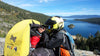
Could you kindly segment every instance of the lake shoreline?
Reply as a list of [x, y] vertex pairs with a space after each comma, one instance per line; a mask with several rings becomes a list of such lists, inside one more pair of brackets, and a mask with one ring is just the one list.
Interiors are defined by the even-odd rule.
[[99, 23], [100, 19], [100, 18], [90, 18], [86, 19], [73, 19], [77, 21], [82, 21], [94, 24], [96, 24], [100, 25], [100, 21]]
[[[66, 21], [64, 21], [64, 26], [65, 24], [64, 28], [65, 30], [69, 32], [69, 33], [73, 35], [80, 34], [84, 37], [88, 38], [88, 36], [93, 35], [94, 36], [97, 31], [100, 31], [100, 25], [96, 24], [94, 24], [82, 21], [68, 20]], [[68, 26], [69, 25], [72, 24], [76, 26], [72, 29], [69, 29]]]

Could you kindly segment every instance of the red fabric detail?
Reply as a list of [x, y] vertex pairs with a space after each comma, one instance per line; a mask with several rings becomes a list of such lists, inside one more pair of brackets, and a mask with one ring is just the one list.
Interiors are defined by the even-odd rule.
[[33, 36], [30, 38], [31, 46], [32, 48], [36, 48], [37, 43], [40, 41], [40, 36]]

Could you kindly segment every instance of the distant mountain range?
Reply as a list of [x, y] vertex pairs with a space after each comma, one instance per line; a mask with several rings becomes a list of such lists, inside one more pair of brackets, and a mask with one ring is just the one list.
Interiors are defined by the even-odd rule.
[[60, 17], [66, 18], [70, 18], [81, 19], [93, 18], [100, 18], [100, 15], [73, 15], [71, 16], [62, 16]]
[[83, 21], [91, 23], [98, 24], [100, 25], [100, 18], [90, 18], [86, 19], [74, 19], [77, 21]]

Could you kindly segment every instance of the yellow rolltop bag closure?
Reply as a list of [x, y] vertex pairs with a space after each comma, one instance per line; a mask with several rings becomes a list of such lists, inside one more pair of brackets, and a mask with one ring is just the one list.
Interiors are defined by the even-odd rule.
[[32, 20], [35, 24], [39, 24], [40, 26], [40, 22], [37, 21], [32, 19], [27, 19], [29, 20], [24, 20], [14, 25], [8, 33], [6, 37], [4, 51], [4, 56], [28, 56], [30, 47], [30, 24], [32, 24]]

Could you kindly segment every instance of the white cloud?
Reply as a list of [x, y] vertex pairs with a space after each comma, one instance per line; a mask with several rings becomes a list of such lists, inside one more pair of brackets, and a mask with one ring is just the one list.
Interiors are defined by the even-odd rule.
[[15, 3], [13, 2], [8, 3], [11, 5], [15, 5]]
[[41, 3], [45, 2], [46, 3], [50, 1], [55, 1], [53, 0], [39, 0], [40, 4]]
[[30, 7], [34, 5], [31, 4], [20, 4], [19, 7]]
[[61, 16], [66, 16], [78, 14], [79, 13], [67, 12], [60, 12], [56, 13], [44, 13], [44, 14], [52, 16], [53, 15], [58, 16], [56, 15]]
[[70, 12], [55, 12], [51, 13], [53, 12], [48, 13], [44, 13], [44, 14], [52, 16], [56, 16], [56, 15], [60, 16], [64, 16], [77, 15], [100, 15], [99, 11], [100, 13], [100, 10], [82, 10], [84, 11], [80, 11]]

